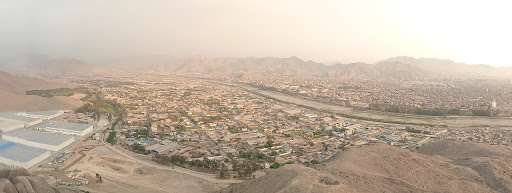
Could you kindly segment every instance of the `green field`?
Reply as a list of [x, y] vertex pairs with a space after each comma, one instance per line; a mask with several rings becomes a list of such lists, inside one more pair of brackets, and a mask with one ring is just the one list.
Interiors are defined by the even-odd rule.
[[34, 90], [26, 91], [26, 94], [29, 95], [35, 95], [48, 98], [56, 96], [71, 96], [75, 94], [77, 90], [76, 89], [64, 88], [60, 88], [56, 89], [40, 90]]

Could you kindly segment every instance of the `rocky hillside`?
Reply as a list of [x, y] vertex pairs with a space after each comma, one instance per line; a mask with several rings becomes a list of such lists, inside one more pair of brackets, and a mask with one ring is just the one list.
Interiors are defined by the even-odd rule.
[[12, 73], [33, 76], [41, 75], [46, 76], [63, 76], [77, 74], [95, 75], [102, 74], [113, 75], [117, 74], [121, 75], [126, 72], [166, 74], [173, 73], [190, 73], [230, 75], [234, 74], [253, 73], [281, 76], [309, 76], [339, 78], [368, 78], [398, 79], [405, 80], [423, 78], [454, 77], [493, 78], [512, 78], [512, 67], [502, 67], [498, 68], [487, 65], [472, 65], [445, 60], [429, 58], [396, 57], [383, 60], [374, 64], [357, 63], [328, 65], [312, 61], [305, 61], [296, 57], [283, 58], [271, 57], [258, 58], [254, 57], [242, 58], [233, 58], [223, 57], [213, 58], [201, 56], [178, 58], [156, 56], [132, 58], [118, 62], [110, 66], [95, 66], [73, 58], [42, 56], [29, 56], [0, 64], [0, 70]]
[[284, 58], [267, 57], [265, 58], [257, 58], [253, 57], [249, 58], [213, 58], [198, 56], [197, 57], [177, 58], [167, 58], [163, 57], [157, 58], [141, 58], [129, 60], [116, 64], [114, 67], [131, 72], [167, 73], [192, 73], [215, 74], [255, 73], [261, 73], [277, 75], [296, 75], [319, 76], [327, 76], [327, 66], [322, 64], [309, 61], [309, 62], [304, 61], [296, 57]]
[[74, 193], [75, 191], [69, 189], [63, 188], [57, 188], [49, 185], [42, 177], [36, 176], [31, 176], [29, 172], [26, 169], [18, 167], [14, 168], [5, 166], [0, 166], [0, 192], [11, 193]]
[[495, 192], [505, 193], [506, 192], [512, 192], [512, 164], [510, 161], [512, 158], [512, 149], [507, 146], [499, 146], [483, 144], [478, 144], [458, 142], [443, 141], [436, 143], [424, 145], [418, 152], [424, 154], [434, 156], [441, 156], [449, 159], [451, 164], [468, 168], [478, 173], [488, 187], [492, 189]]
[[510, 192], [512, 181], [512, 163], [509, 163], [512, 153], [507, 147], [496, 147], [479, 144], [444, 141], [427, 145], [417, 153], [411, 152], [395, 147], [379, 143], [356, 147], [340, 153], [323, 165], [310, 168], [300, 165], [290, 165], [271, 171], [265, 176], [234, 185], [218, 192], [228, 193], [245, 192], [281, 192], [286, 193], [303, 192], [406, 192]]

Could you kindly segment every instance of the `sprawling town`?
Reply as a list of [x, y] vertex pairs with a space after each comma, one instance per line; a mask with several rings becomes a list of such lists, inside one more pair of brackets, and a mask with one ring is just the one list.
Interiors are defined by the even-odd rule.
[[209, 1], [193, 0], [177, 1], [159, 0], [41, 1], [19, 0], [0, 3], [0, 141], [0, 193], [333, 193], [440, 193], [512, 193], [512, 82], [511, 35], [512, 3], [505, 1], [415, 1], [395, 0], [379, 1], [231, 0]]
[[[144, 74], [139, 76], [73, 77], [65, 81], [71, 81], [77, 88], [29, 91], [35, 95], [71, 94], [86, 102], [80, 109], [38, 112], [16, 112], [0, 114], [5, 150], [10, 152], [23, 151], [33, 159], [28, 161], [17, 157], [5, 164], [22, 166], [30, 169], [34, 174], [44, 176], [47, 181], [55, 181], [55, 185], [77, 188], [82, 191], [94, 190], [104, 181], [113, 179], [112, 174], [106, 173], [105, 168], [117, 172], [131, 170], [142, 175], [148, 172], [146, 168], [126, 163], [119, 165], [121, 159], [146, 160], [145, 165], [196, 175], [227, 184], [238, 183], [243, 180], [264, 176], [267, 171], [293, 164], [298, 164], [310, 167], [321, 165], [340, 152], [353, 147], [379, 143], [414, 152], [425, 144], [446, 140], [512, 146], [512, 130], [511, 126], [479, 125], [456, 127], [436, 124], [412, 123], [408, 124], [378, 119], [359, 118], [311, 105], [278, 99], [262, 93], [272, 87], [276, 88], [284, 85], [300, 85], [295, 90], [281, 91], [269, 89], [292, 98], [319, 99], [313, 97], [298, 96], [293, 92], [306, 88], [305, 93], [323, 93], [322, 97], [336, 97], [326, 95], [330, 89], [324, 90], [278, 79], [258, 83], [233, 80], [223, 76], [193, 76], [189, 74], [161, 75]], [[308, 79], [308, 85], [330, 85], [325, 82], [316, 82]], [[336, 107], [348, 107], [346, 103], [326, 103]], [[334, 93], [347, 93], [345, 88], [336, 88]], [[493, 108], [502, 108], [504, 104], [488, 104]], [[106, 154], [126, 157], [118, 158], [105, 157]], [[83, 167], [95, 172], [82, 172]], [[358, 103], [353, 96], [350, 104]], [[100, 164], [95, 168], [90, 168], [90, 164]], [[283, 90], [289, 89], [293, 86], [286, 86]], [[496, 102], [503, 100], [497, 96]], [[500, 122], [488, 117], [493, 122]]]
[[[236, 170], [237, 163], [248, 162], [257, 164], [259, 168], [277, 167], [285, 163], [317, 164], [327, 160], [337, 152], [351, 146], [356, 146], [368, 143], [380, 142], [406, 149], [413, 150], [423, 144], [441, 139], [445, 139], [507, 145], [511, 144], [510, 139], [510, 128], [492, 129], [486, 126], [470, 128], [450, 128], [428, 125], [403, 125], [353, 119], [316, 109], [274, 100], [240, 88], [207, 79], [177, 75], [173, 77], [167, 76], [152, 76], [139, 79], [125, 80], [131, 83], [117, 87], [103, 87], [101, 90], [106, 99], [113, 100], [125, 107], [127, 115], [117, 133], [118, 144], [133, 150], [133, 145], [142, 146], [146, 154], [173, 156], [177, 159], [173, 163], [183, 167], [197, 168], [193, 161], [206, 159], [219, 162], [230, 171]], [[217, 171], [222, 167], [215, 167]], [[269, 80], [267, 82], [280, 82]]]
[[355, 107], [366, 108], [379, 109], [379, 105], [383, 106], [413, 108], [432, 109], [460, 110], [464, 111], [477, 110], [501, 110], [500, 114], [504, 116], [510, 116], [510, 110], [512, 106], [509, 101], [512, 101], [511, 84], [505, 81], [485, 79], [436, 78], [431, 78], [427, 80], [407, 81], [392, 79], [384, 80], [380, 80], [357, 78], [335, 78], [296, 76], [280, 76], [270, 77], [267, 75], [247, 74], [240, 78], [234, 78], [229, 76], [213, 77], [230, 81], [236, 81], [304, 98], [312, 99], [332, 104], [347, 105]]

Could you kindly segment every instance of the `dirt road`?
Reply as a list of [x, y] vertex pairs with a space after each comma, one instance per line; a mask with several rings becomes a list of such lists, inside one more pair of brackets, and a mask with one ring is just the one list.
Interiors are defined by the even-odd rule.
[[176, 167], [172, 168], [145, 161], [135, 158], [121, 150], [117, 147], [110, 146], [106, 146], [106, 147], [132, 161], [137, 162], [149, 167], [154, 167], [159, 169], [168, 170], [200, 178], [207, 180], [214, 183], [230, 184], [243, 182], [243, 180], [238, 180], [232, 179], [226, 180], [222, 179], [218, 179], [216, 174], [208, 174], [182, 168], [178, 167]]

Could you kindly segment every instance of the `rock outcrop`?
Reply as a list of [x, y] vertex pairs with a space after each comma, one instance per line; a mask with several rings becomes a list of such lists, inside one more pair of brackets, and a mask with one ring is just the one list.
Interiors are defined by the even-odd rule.
[[56, 188], [49, 185], [44, 178], [37, 176], [31, 176], [29, 172], [25, 169], [20, 167], [16, 167], [0, 166], [0, 192], [11, 193], [64, 193], [75, 192], [67, 189]]

